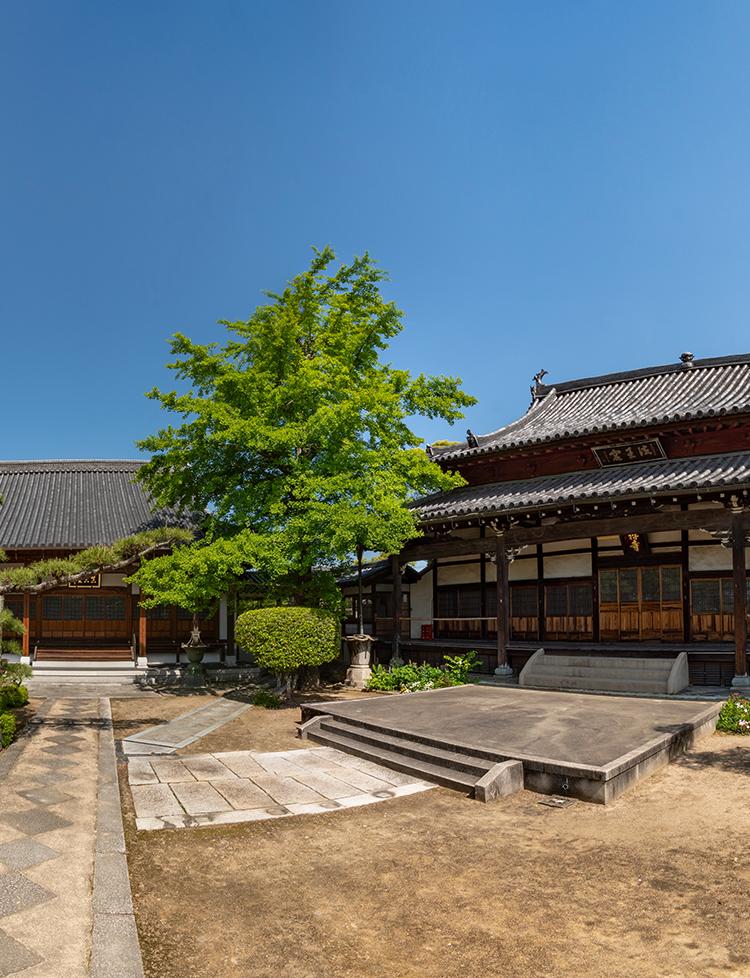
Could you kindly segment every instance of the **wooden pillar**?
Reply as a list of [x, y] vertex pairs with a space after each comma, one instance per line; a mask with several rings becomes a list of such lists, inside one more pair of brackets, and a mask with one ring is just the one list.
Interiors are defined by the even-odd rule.
[[732, 513], [732, 544], [734, 599], [735, 643], [735, 675], [732, 686], [750, 686], [750, 680], [747, 674], [747, 654], [746, 649], [747, 635], [746, 578], [745, 555], [745, 534], [742, 515], [742, 511]]
[[22, 642], [23, 648], [23, 657], [28, 659], [30, 652], [30, 596], [28, 592], [23, 593], [23, 623], [26, 630], [23, 636]]
[[132, 585], [127, 585], [126, 598], [126, 631], [128, 644], [132, 643], [133, 631], [133, 600]]
[[392, 658], [400, 658], [400, 640], [402, 604], [402, 588], [401, 575], [398, 555], [391, 555], [391, 562], [392, 586], [392, 618], [393, 624], [392, 647]]
[[497, 578], [497, 664], [495, 675], [509, 675], [513, 672], [509, 665], [507, 651], [510, 639], [510, 605], [508, 575], [508, 563], [502, 535], [498, 535], [496, 556]]
[[139, 645], [138, 654], [139, 658], [145, 658], [147, 653], [147, 623], [146, 610], [140, 604], [140, 599], [139, 601]]

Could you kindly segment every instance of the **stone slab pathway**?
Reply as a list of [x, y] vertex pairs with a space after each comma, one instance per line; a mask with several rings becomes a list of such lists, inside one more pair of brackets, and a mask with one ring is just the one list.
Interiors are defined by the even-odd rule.
[[360, 806], [430, 789], [434, 785], [327, 747], [268, 753], [247, 751], [160, 758], [130, 756], [128, 764], [128, 774], [136, 815], [136, 826], [140, 831], [228, 824], [286, 817]]
[[131, 900], [124, 842], [114, 746], [108, 699], [47, 699], [19, 741], [2, 754], [2, 780], [0, 784], [0, 978], [21, 973], [27, 978], [142, 978], [143, 972]]
[[170, 753], [179, 748], [185, 747], [250, 709], [252, 704], [241, 703], [220, 697], [216, 702], [205, 705], [162, 724], [152, 727], [123, 739], [122, 744], [123, 752], [128, 755], [160, 753]]

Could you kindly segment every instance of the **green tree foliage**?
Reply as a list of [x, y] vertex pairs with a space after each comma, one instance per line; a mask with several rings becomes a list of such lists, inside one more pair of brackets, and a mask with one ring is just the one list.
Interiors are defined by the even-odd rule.
[[320, 608], [298, 607], [279, 607], [252, 610], [244, 613], [236, 620], [236, 637], [239, 644], [254, 657], [257, 664], [284, 678], [290, 698], [294, 674], [302, 667], [317, 667], [336, 658], [339, 654], [340, 638], [340, 622], [335, 614]]
[[[178, 333], [170, 343], [174, 361], [167, 365], [189, 389], [183, 393], [154, 390], [147, 395], [184, 420], [137, 443], [151, 458], [138, 475], [160, 504], [212, 510], [212, 527], [201, 548], [214, 548], [219, 538], [235, 549], [243, 564], [263, 570], [269, 579], [286, 584], [285, 597], [308, 605], [333, 596], [333, 581], [315, 580], [314, 567], [352, 558], [359, 547], [393, 553], [417, 533], [413, 515], [404, 503], [411, 497], [447, 489], [463, 483], [459, 475], [446, 473], [428, 459], [407, 422], [412, 415], [439, 417], [451, 423], [463, 416], [460, 409], [476, 401], [460, 389], [460, 378], [412, 375], [378, 359], [401, 328], [402, 312], [379, 293], [386, 275], [367, 254], [332, 272], [335, 255], [329, 247], [316, 252], [309, 270], [293, 280], [281, 294], [266, 293], [271, 302], [258, 307], [249, 320], [225, 324], [233, 337], [224, 345], [199, 345]], [[186, 558], [176, 556], [153, 561], [141, 587], [163, 601], [157, 569]]]
[[[0, 569], [0, 595], [26, 592], [37, 593], [75, 582], [92, 574], [120, 571], [138, 561], [168, 548], [193, 541], [194, 535], [191, 531], [172, 527], [164, 527], [142, 532], [116, 541], [110, 546], [95, 546], [65, 558], [44, 559], [20, 568]], [[6, 559], [6, 555], [0, 550], [0, 563]], [[6, 623], [2, 627], [19, 632]]]

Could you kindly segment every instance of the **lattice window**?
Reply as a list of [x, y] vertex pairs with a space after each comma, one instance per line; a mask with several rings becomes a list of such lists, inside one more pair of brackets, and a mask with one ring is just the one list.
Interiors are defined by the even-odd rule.
[[593, 604], [592, 589], [590, 584], [584, 584], [580, 585], [570, 585], [568, 589], [569, 613], [575, 616], [591, 616], [593, 613]]
[[642, 569], [641, 579], [642, 595], [643, 602], [660, 602], [661, 596], [660, 567], [647, 567]]
[[126, 620], [126, 598], [123, 596], [112, 596], [106, 598], [106, 619], [112, 621], [122, 621]]
[[101, 621], [105, 620], [106, 608], [106, 601], [105, 597], [99, 596], [86, 596], [86, 620]]
[[681, 568], [677, 567], [661, 567], [662, 600], [672, 602], [680, 601], [682, 596], [681, 581]]
[[620, 603], [637, 603], [639, 599], [638, 590], [638, 569], [622, 569], [620, 572]]
[[618, 603], [618, 574], [616, 570], [602, 570], [600, 574], [600, 600], [604, 603]]
[[479, 590], [473, 590], [463, 589], [458, 591], [459, 601], [459, 616], [462, 618], [477, 618], [481, 616], [481, 594]]
[[546, 586], [546, 615], [550, 617], [562, 617], [567, 615], [568, 611], [568, 590], [566, 586]]
[[528, 586], [520, 587], [515, 586], [510, 588], [511, 608], [511, 613], [512, 617], [537, 617], [538, 613], [538, 597], [537, 588]]
[[43, 620], [62, 620], [63, 614], [63, 606], [62, 597], [48, 596], [44, 596], [42, 604]]
[[[722, 581], [718, 580], [694, 580], [691, 585], [692, 614], [720, 614], [722, 601]], [[732, 610], [733, 608], [733, 593], [732, 595]]]
[[66, 597], [63, 598], [63, 618], [67, 621], [79, 621], [83, 620], [83, 597], [76, 596]]
[[438, 595], [438, 618], [458, 618], [458, 607], [457, 592], [453, 590], [451, 591], [441, 591]]

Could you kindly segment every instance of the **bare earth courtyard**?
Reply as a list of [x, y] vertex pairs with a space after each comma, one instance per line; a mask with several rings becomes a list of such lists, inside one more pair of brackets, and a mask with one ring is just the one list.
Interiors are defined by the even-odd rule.
[[[540, 804], [543, 797], [529, 792], [486, 806], [442, 787], [360, 808], [222, 827], [137, 831], [125, 764], [120, 765], [121, 789], [132, 888], [146, 974], [151, 978], [277, 976], [324, 978], [339, 976], [573, 976], [666, 978], [749, 975], [750, 861], [745, 853], [750, 807], [750, 741], [716, 734], [606, 807], [578, 803], [561, 811]], [[294, 736], [298, 710], [267, 711], [254, 708], [176, 753], [180, 756], [243, 750], [273, 752], [304, 748]], [[117, 739], [210, 703], [210, 695], [183, 695], [111, 700]]]

